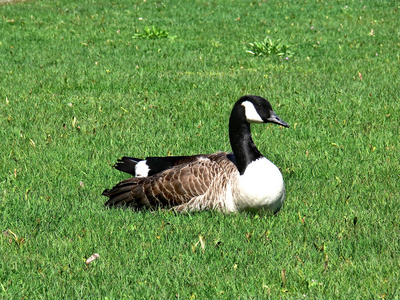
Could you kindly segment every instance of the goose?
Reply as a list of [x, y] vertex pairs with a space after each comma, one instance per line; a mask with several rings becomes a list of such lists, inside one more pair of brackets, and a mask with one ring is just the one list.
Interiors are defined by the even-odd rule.
[[181, 212], [212, 210], [228, 213], [246, 211], [253, 211], [266, 210], [275, 214], [279, 211], [283, 204], [285, 196], [285, 187], [281, 172], [274, 164], [260, 153], [253, 141], [250, 129], [250, 123], [271, 123], [289, 127], [273, 110], [270, 103], [263, 97], [252, 95], [242, 96], [234, 105], [229, 120], [229, 134], [230, 142], [233, 153], [219, 152], [211, 154], [186, 156], [148, 157], [144, 159], [129, 157], [121, 157], [114, 166], [117, 170], [133, 175], [135, 177], [123, 180], [112, 188], [104, 190], [102, 194], [110, 199], [104, 205], [110, 207], [119, 207], [130, 206], [136, 210], [166, 208]]

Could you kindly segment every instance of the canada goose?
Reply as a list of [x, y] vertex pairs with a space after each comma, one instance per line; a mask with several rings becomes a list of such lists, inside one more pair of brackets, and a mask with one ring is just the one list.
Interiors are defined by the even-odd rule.
[[218, 152], [213, 154], [186, 156], [156, 157], [150, 157], [143, 159], [124, 157], [116, 163], [115, 168], [135, 176], [119, 183], [111, 189], [104, 190], [103, 194], [110, 199], [104, 205], [109, 206], [131, 206], [137, 209], [165, 207], [184, 212], [206, 210], [215, 210], [228, 213], [247, 210], [254, 211], [265, 209], [275, 213], [280, 209], [284, 201], [285, 189], [282, 174], [276, 166], [261, 154], [253, 142], [250, 130], [250, 123], [273, 123], [286, 127], [290, 126], [278, 117], [267, 100], [259, 96], [248, 95], [240, 98], [233, 107], [229, 121], [229, 136], [233, 153]]

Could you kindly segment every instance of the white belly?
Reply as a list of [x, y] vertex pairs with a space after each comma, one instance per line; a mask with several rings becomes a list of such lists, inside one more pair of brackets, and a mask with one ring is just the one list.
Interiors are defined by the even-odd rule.
[[238, 182], [239, 184], [237, 192], [237, 197], [235, 197], [235, 204], [238, 211], [247, 210], [254, 210], [267, 209], [272, 212], [276, 212], [282, 206], [285, 195], [285, 189], [282, 175], [278, 168], [270, 161], [267, 158], [263, 157], [249, 164], [244, 174], [242, 175], [238, 175]]

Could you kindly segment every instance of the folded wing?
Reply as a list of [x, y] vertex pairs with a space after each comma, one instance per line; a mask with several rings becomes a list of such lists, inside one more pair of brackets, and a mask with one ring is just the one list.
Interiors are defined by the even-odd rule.
[[171, 208], [171, 207], [184, 205], [204, 195], [216, 184], [221, 185], [220, 180], [224, 180], [223, 178], [226, 171], [226, 164], [230, 164], [235, 167], [233, 163], [228, 159], [226, 153], [221, 152], [210, 155], [199, 155], [191, 157], [179, 157], [181, 163], [176, 164], [178, 160], [176, 157], [174, 166], [148, 177], [136, 177], [127, 179], [121, 182], [112, 188], [102, 193], [110, 199], [104, 204], [107, 206], [131, 206], [137, 209], [149, 208], [154, 209], [161, 207]]

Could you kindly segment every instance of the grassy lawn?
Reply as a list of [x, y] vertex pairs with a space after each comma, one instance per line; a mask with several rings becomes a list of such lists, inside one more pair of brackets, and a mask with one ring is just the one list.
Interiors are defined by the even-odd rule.
[[[394, 1], [168, 1], [42, 0], [0, 5], [0, 293], [1, 299], [65, 298], [204, 299], [267, 298], [291, 298], [398, 299], [400, 295], [400, 169], [399, 165], [400, 81], [400, 6]], [[254, 140], [261, 152], [281, 168], [287, 189], [286, 204], [277, 216], [246, 214], [225, 215], [213, 212], [179, 215], [168, 211], [146, 212], [104, 208], [101, 192], [126, 177], [111, 167], [117, 158], [126, 155], [139, 157], [196, 154], [230, 150], [227, 125], [230, 111], [235, 101], [244, 94], [259, 94], [269, 99], [278, 115], [292, 126], [288, 129], [267, 125], [252, 126]], [[273, 43], [288, 46], [291, 53], [251, 56], [249, 43], [262, 42], [267, 35]], [[94, 252], [101, 256], [87, 266], [86, 261]]]

